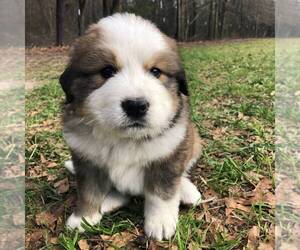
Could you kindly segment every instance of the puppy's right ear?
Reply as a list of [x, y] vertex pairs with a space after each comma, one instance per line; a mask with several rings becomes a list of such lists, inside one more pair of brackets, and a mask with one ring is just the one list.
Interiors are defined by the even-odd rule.
[[71, 103], [74, 99], [74, 97], [72, 93], [72, 89], [71, 89], [73, 82], [75, 74], [75, 71], [70, 67], [72, 66], [68, 66], [60, 77], [59, 80], [60, 83], [64, 92], [65, 92], [66, 97], [66, 101], [67, 103]]

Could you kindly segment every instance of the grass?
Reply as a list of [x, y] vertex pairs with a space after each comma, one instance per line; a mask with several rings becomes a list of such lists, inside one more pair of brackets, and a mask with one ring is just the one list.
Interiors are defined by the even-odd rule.
[[[226, 202], [229, 197], [238, 200], [254, 190], [260, 181], [266, 179], [271, 180], [273, 184], [269, 191], [272, 196], [274, 192], [274, 118], [274, 93], [275, 89], [274, 76], [274, 40], [255, 40], [251, 41], [213, 44], [198, 46], [183, 45], [180, 50], [189, 82], [191, 110], [191, 115], [205, 144], [203, 154], [191, 177], [201, 191], [205, 199], [211, 200], [195, 208], [182, 208], [176, 234], [170, 242], [161, 242], [149, 243], [143, 236], [143, 215], [141, 209], [142, 201], [134, 200], [131, 206], [105, 217], [99, 226], [89, 227], [85, 234], [78, 234], [64, 229], [64, 222], [73, 207], [65, 201], [74, 194], [74, 181], [63, 168], [63, 162], [70, 157], [61, 133], [60, 120], [60, 105], [63, 100], [63, 94], [57, 81], [58, 72], [63, 70], [63, 64], [59, 68], [56, 64], [52, 70], [49, 62], [49, 67], [34, 68], [36, 75], [29, 71], [29, 76], [35, 75], [44, 85], [28, 92], [26, 99], [26, 161], [27, 180], [26, 185], [27, 237], [29, 246], [46, 249], [50, 249], [54, 246], [64, 249], [78, 249], [79, 240], [86, 240], [91, 247], [108, 247], [115, 248], [123, 244], [130, 248], [145, 247], [149, 244], [156, 244], [162, 248], [185, 249], [239, 249], [247, 246], [249, 228], [256, 226], [260, 229], [259, 242], [272, 244], [274, 235], [272, 231], [274, 224], [274, 211], [265, 200], [244, 205], [250, 208], [245, 211], [234, 208], [232, 214], [228, 215], [229, 208]], [[44, 211], [49, 211], [58, 217], [54, 229], [46, 225], [37, 225], [35, 215]], [[68, 176], [70, 184], [69, 192], [58, 195], [52, 184]], [[117, 234], [121, 232], [131, 236], [121, 244]], [[30, 241], [36, 231], [42, 231], [42, 236], [37, 242]], [[48, 168], [48, 163], [57, 163], [55, 167]], [[228, 220], [238, 219], [239, 223], [235, 224]], [[55, 180], [49, 180], [48, 176], [54, 176]]]

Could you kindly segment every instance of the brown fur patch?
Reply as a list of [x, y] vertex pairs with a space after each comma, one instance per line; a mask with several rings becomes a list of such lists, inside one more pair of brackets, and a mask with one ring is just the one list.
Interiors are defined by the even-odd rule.
[[[168, 157], [164, 159], [157, 161], [153, 162], [146, 170], [145, 177], [145, 187], [147, 191], [156, 195], [164, 199], [169, 199], [174, 195], [178, 188], [182, 174], [184, 173], [189, 162], [194, 158], [197, 153], [196, 158], [198, 157], [201, 149], [201, 145], [199, 136], [195, 130], [193, 124], [190, 122], [188, 122], [186, 134], [185, 139], [181, 143], [177, 149]], [[184, 100], [184, 108], [180, 118], [187, 118], [188, 106], [187, 100]]]
[[84, 73], [89, 73], [89, 74], [98, 72], [107, 65], [112, 65], [118, 68], [117, 60], [115, 54], [107, 48], [104, 47], [102, 40], [102, 36], [101, 31], [99, 27], [93, 27], [88, 30], [86, 34], [76, 40], [73, 47], [71, 54], [71, 59], [70, 64], [77, 70]]
[[178, 54], [173, 52], [174, 51], [164, 51], [154, 55], [149, 61], [144, 64], [146, 71], [150, 70], [153, 67], [159, 68], [162, 72], [167, 74], [168, 75], [172, 75], [176, 73], [181, 70], [180, 65], [180, 60]]

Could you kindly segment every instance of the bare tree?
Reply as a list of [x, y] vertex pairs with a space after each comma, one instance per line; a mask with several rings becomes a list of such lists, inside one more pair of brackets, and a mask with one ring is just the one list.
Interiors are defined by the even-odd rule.
[[86, 4], [86, 0], [79, 0], [79, 4], [78, 21], [78, 26], [79, 36], [83, 34], [84, 30], [84, 13]]
[[56, 3], [57, 7], [56, 16], [56, 44], [57, 46], [61, 46], [63, 43], [64, 18], [65, 6], [64, 0], [57, 0]]

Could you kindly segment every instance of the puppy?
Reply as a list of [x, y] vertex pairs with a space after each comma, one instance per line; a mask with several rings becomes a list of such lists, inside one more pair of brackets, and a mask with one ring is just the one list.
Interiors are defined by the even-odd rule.
[[63, 119], [63, 134], [71, 150], [72, 162], [67, 162], [67, 167], [76, 174], [78, 196], [76, 209], [67, 222], [67, 226], [84, 231], [81, 225], [83, 216], [91, 225], [99, 223], [103, 214], [126, 204], [130, 195], [141, 195], [145, 197], [144, 220], [145, 233], [150, 237], [160, 240], [172, 237], [175, 232], [180, 201], [189, 204], [196, 204], [200, 198], [200, 193], [188, 178], [188, 171], [196, 161], [201, 151], [200, 139], [189, 119], [188, 108], [188, 89], [185, 76], [177, 50], [176, 42], [159, 31], [157, 27], [150, 22], [132, 14], [117, 14], [103, 19], [91, 26], [84, 35], [75, 41], [68, 66], [60, 78], [60, 82], [66, 96]]

